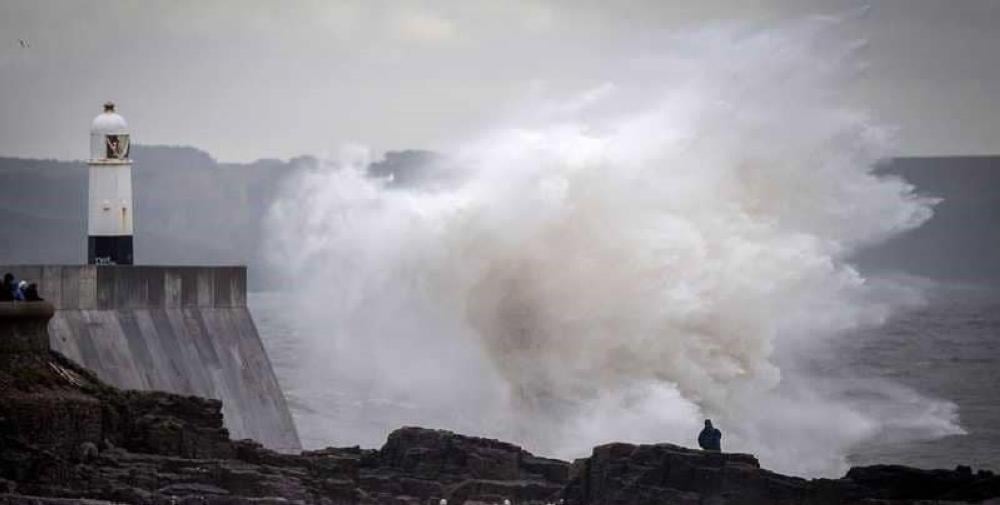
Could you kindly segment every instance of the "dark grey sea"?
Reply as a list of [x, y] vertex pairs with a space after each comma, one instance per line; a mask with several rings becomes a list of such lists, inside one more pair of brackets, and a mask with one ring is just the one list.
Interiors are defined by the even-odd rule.
[[[955, 402], [958, 408], [959, 423], [966, 433], [932, 439], [920, 439], [872, 441], [856, 449], [849, 459], [852, 464], [890, 463], [929, 468], [952, 468], [960, 464], [1000, 471], [1000, 290], [965, 286], [951, 286], [932, 289], [927, 305], [899, 313], [883, 326], [838, 338], [833, 354], [824, 358], [825, 364], [844, 376], [885, 379], [888, 383], [901, 384], [923, 396]], [[319, 426], [316, 421], [317, 413], [303, 398], [306, 394], [294, 388], [303, 382], [297, 360], [306, 352], [296, 335], [303, 330], [282, 308], [286, 306], [279, 294], [251, 293], [249, 301], [251, 309], [278, 376], [284, 386], [306, 448], [332, 445], [324, 433], [334, 432], [341, 439], [362, 428], [350, 424], [366, 422], [362, 417], [351, 417], [345, 414], [319, 421], [331, 425]], [[350, 411], [350, 398], [337, 390], [350, 385], [330, 384], [323, 400], [344, 406], [334, 411]], [[316, 391], [309, 391], [310, 401], [316, 401]], [[356, 440], [363, 445], [371, 444], [369, 440]]]
[[959, 422], [966, 434], [933, 439], [881, 444], [875, 443], [859, 448], [850, 459], [856, 464], [896, 463], [928, 468], [953, 468], [959, 464], [1000, 471], [1000, 290], [987, 287], [961, 286], [941, 286], [931, 291], [927, 306], [900, 313], [882, 327], [848, 336], [838, 343], [839, 355], [836, 359], [856, 375], [879, 377], [908, 386], [923, 395], [950, 400], [958, 405]]

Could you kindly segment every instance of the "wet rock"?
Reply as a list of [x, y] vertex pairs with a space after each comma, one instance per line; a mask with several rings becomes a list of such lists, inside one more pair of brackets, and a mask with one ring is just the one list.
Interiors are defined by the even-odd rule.
[[421, 478], [454, 481], [474, 479], [504, 481], [545, 481], [564, 483], [568, 480], [569, 464], [563, 461], [537, 457], [515, 445], [493, 439], [465, 436], [442, 430], [432, 430], [406, 426], [391, 433], [386, 443], [379, 452], [381, 466], [398, 470], [405, 474]]
[[864, 467], [854, 467], [848, 473], [844, 479], [857, 486], [853, 491], [854, 495], [887, 500], [922, 500], [980, 501], [994, 497], [1000, 497], [1000, 477], [995, 476], [990, 472], [973, 473], [971, 468], [960, 466], [954, 470], [925, 470], [896, 465], [875, 465]]
[[638, 445], [615, 443], [596, 447], [590, 456], [570, 463], [536, 456], [511, 443], [410, 426], [391, 433], [382, 449], [330, 448], [293, 455], [276, 453], [251, 440], [231, 441], [223, 425], [219, 401], [154, 392], [119, 391], [100, 382], [97, 377], [56, 353], [7, 354], [0, 365], [0, 505], [71, 505], [117, 503], [160, 505], [227, 505], [295, 503], [331, 505], [405, 504], [424, 505], [447, 499], [450, 505], [511, 502], [515, 505], [555, 503], [565, 499], [568, 505], [662, 504], [721, 505], [783, 505], [886, 504], [979, 502], [1000, 496], [1000, 476], [963, 466], [953, 470], [922, 470], [898, 466], [855, 467], [842, 479], [806, 480], [768, 472], [750, 455], [699, 451], [668, 444]]
[[564, 493], [570, 503], [591, 504], [628, 504], [683, 503], [744, 505], [787, 504], [805, 505], [930, 503], [922, 500], [938, 500], [942, 503], [975, 502], [1000, 495], [1000, 480], [990, 474], [974, 473], [967, 467], [954, 470], [923, 470], [899, 466], [854, 467], [843, 479], [821, 479], [809, 480], [781, 475], [760, 468], [756, 458], [750, 455], [698, 451], [667, 444], [648, 445], [609, 444], [595, 448], [591, 457], [575, 463], [575, 475]]
[[189, 483], [182, 483], [178, 484], [172, 484], [159, 489], [155, 492], [162, 495], [173, 496], [200, 495], [200, 496], [209, 495], [229, 495], [230, 493], [226, 490], [209, 484]]
[[703, 500], [711, 500], [715, 503], [777, 504], [784, 503], [803, 503], [809, 493], [808, 483], [804, 480], [771, 473], [760, 469], [756, 458], [750, 455], [700, 451], [668, 444], [636, 445], [615, 443], [597, 447], [590, 458], [584, 462], [578, 475], [567, 488], [566, 495], [572, 503], [630, 504], [651, 503], [699, 503]]
[[449, 494], [449, 503], [463, 504], [472, 501], [491, 503], [501, 503], [508, 498], [513, 503], [550, 503], [556, 501], [561, 494], [563, 486], [549, 482], [526, 480], [495, 480], [474, 479], [464, 481], [453, 488]]
[[96, 444], [90, 441], [81, 443], [78, 449], [78, 460], [83, 463], [89, 462], [95, 459], [99, 454], [99, 452]]

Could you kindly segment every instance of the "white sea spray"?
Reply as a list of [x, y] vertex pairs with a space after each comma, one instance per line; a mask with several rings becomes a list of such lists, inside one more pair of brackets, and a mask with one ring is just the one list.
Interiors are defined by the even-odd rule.
[[932, 216], [933, 200], [918, 196], [906, 181], [873, 174], [877, 162], [893, 154], [891, 131], [844, 102], [843, 89], [853, 72], [855, 44], [843, 43], [832, 20], [808, 20], [763, 30], [728, 25], [672, 36], [663, 47], [610, 67], [606, 81], [573, 97], [537, 99], [530, 109], [488, 131], [463, 136], [451, 151], [447, 183], [403, 188], [367, 175], [368, 151], [352, 147], [341, 159], [296, 178], [273, 208], [268, 221], [270, 258], [290, 282], [306, 328], [295, 390], [315, 414], [299, 428], [331, 443], [378, 445], [390, 429], [409, 423], [505, 438], [540, 454], [581, 457], [594, 445], [611, 441], [692, 443], [706, 416], [723, 429], [725, 450], [754, 452], [770, 468], [798, 474], [833, 475], [843, 470], [850, 448], [899, 425], [901, 415], [915, 437], [958, 433], [954, 406], [880, 385], [877, 405], [846, 400], [837, 388], [818, 380], [803, 362], [846, 331], [884, 321], [897, 306], [912, 302], [912, 291], [864, 278], [849, 262], [851, 253], [920, 225]]

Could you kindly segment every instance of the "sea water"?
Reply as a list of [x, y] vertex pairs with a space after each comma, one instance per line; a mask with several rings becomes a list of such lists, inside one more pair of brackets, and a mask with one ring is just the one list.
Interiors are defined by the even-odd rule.
[[[1000, 472], [1000, 291], [967, 286], [941, 286], [925, 305], [900, 314], [881, 327], [844, 335], [826, 356], [817, 357], [816, 363], [833, 375], [884, 379], [911, 387], [919, 394], [950, 400], [957, 404], [960, 424], [967, 433], [927, 439], [894, 440], [872, 440], [853, 448], [848, 460], [853, 464], [899, 464], [927, 468], [952, 468], [961, 464]], [[329, 383], [320, 396], [298, 362], [310, 329], [301, 325], [287, 309], [286, 294], [257, 292], [249, 294], [249, 306], [298, 426], [304, 447], [314, 449], [334, 445], [381, 446], [378, 438], [416, 414], [420, 406], [368, 396], [366, 386], [346, 376], [341, 381]], [[692, 431], [688, 446], [695, 447], [697, 432]]]

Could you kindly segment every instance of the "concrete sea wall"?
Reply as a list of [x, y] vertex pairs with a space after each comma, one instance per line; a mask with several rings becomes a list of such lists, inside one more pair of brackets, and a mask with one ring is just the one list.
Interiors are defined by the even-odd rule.
[[40, 295], [56, 308], [48, 327], [51, 347], [96, 373], [104, 381], [123, 389], [156, 390], [221, 399], [226, 425], [234, 439], [252, 438], [273, 449], [288, 452], [302, 449], [283, 394], [246, 305], [246, 267], [99, 266], [95, 265], [39, 265], [35, 266], [0, 266], [0, 272], [11, 272], [18, 278], [38, 283]]

